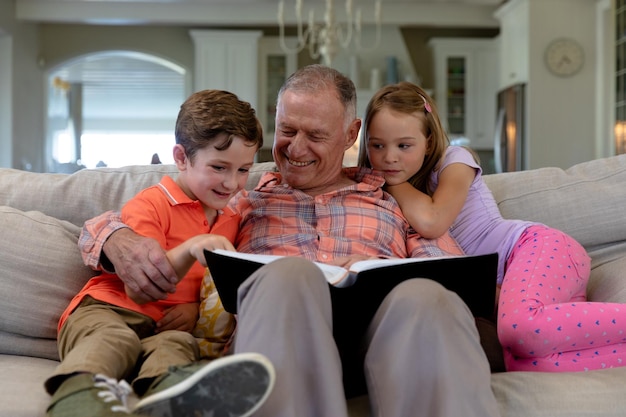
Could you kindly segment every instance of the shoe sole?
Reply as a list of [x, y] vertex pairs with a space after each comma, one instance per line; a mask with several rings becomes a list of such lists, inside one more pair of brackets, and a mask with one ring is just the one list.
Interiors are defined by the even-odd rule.
[[274, 367], [263, 355], [252, 353], [241, 353], [214, 360], [177, 384], [143, 399], [134, 407], [134, 413], [154, 417], [194, 417], [207, 415], [214, 417], [247, 417], [254, 413], [265, 401], [273, 388], [275, 377]]

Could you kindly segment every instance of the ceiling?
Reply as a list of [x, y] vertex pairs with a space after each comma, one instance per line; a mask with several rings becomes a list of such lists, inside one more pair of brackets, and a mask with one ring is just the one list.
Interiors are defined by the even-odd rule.
[[[243, 26], [276, 24], [278, 6], [279, 0], [15, 0], [16, 8], [16, 17], [21, 20], [45, 22], [61, 22], [111, 24], [205, 24], [216, 26]], [[457, 26], [471, 25], [475, 26], [481, 21], [495, 23], [492, 15], [494, 10], [507, 0], [382, 0], [382, 14], [384, 23], [409, 25], [453, 23]], [[364, 24], [372, 20], [374, 0], [353, 0], [354, 8], [362, 7]], [[326, 0], [303, 0], [303, 9], [305, 13], [309, 10], [316, 10], [316, 16], [322, 17]], [[294, 0], [285, 0], [285, 19], [288, 24], [294, 22], [293, 11]], [[337, 19], [341, 21], [345, 9], [344, 0], [336, 0], [335, 7]]]

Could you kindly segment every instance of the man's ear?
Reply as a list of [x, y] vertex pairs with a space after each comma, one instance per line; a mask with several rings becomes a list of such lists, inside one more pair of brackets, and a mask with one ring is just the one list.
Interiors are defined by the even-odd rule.
[[359, 135], [359, 132], [361, 128], [362, 120], [356, 117], [350, 125], [347, 132], [346, 141], [344, 148], [344, 150], [350, 149], [358, 139]]
[[176, 144], [173, 149], [173, 158], [176, 165], [179, 170], [184, 170], [186, 169], [187, 159], [186, 153], [183, 146], [180, 144]]

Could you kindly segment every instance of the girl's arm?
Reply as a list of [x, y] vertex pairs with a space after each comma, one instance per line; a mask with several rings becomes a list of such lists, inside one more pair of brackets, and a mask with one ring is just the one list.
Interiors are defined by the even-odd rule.
[[235, 248], [229, 240], [223, 236], [214, 234], [202, 234], [191, 238], [174, 248], [169, 250], [166, 254], [168, 260], [176, 272], [177, 276], [181, 279], [189, 270], [195, 261], [199, 261], [202, 265], [206, 267], [206, 262], [204, 256], [203, 249], [211, 250], [220, 249], [235, 251]]
[[386, 190], [397, 200], [409, 224], [421, 235], [426, 238], [438, 238], [448, 230], [461, 211], [476, 173], [475, 169], [463, 163], [452, 163], [443, 169], [439, 176], [438, 185], [432, 196], [426, 194], [418, 190], [407, 182], [391, 186], [386, 186]]

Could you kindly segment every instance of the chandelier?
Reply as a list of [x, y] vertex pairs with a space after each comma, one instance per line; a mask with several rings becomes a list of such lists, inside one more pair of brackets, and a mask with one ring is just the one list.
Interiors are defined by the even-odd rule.
[[[351, 45], [353, 38], [357, 50], [364, 49], [361, 43], [361, 35], [362, 23], [360, 8], [353, 10], [353, 0], [346, 0], [346, 24], [343, 26], [337, 23], [335, 16], [334, 0], [326, 0], [326, 6], [323, 24], [316, 23], [313, 9], [309, 11], [308, 24], [304, 29], [302, 9], [303, 0], [295, 0], [295, 14], [297, 25], [297, 45], [293, 48], [287, 46], [285, 39], [284, 0], [280, 0], [278, 8], [278, 19], [281, 48], [287, 53], [297, 53], [308, 47], [310, 56], [315, 60], [321, 56], [325, 65], [332, 66], [332, 62], [341, 48], [347, 49]], [[376, 48], [380, 42], [381, 20], [381, 0], [374, 0], [375, 7], [374, 14], [374, 21], [376, 25], [376, 41], [369, 49]]]

